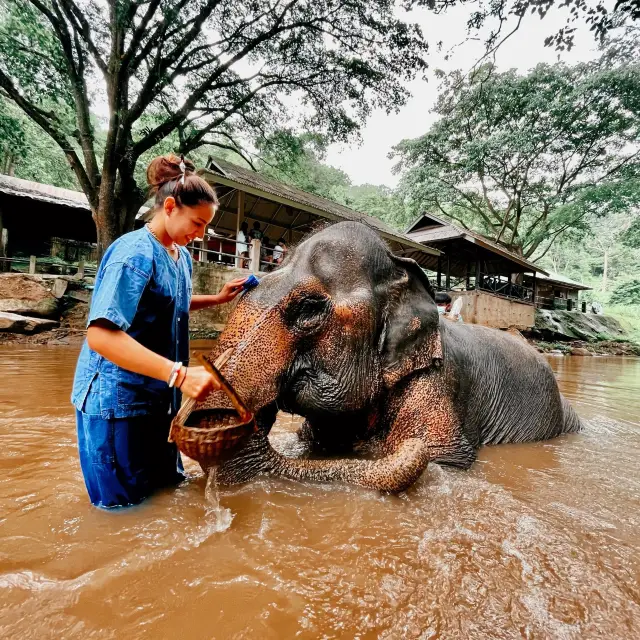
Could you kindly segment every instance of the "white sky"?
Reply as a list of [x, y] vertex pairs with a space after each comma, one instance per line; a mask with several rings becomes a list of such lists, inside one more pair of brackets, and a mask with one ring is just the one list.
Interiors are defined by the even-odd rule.
[[[438, 94], [438, 82], [433, 73], [437, 67], [446, 71], [457, 69], [469, 70], [484, 53], [483, 42], [468, 42], [456, 48], [450, 60], [444, 61], [446, 51], [464, 40], [469, 9], [462, 6], [438, 16], [426, 10], [408, 14], [408, 19], [419, 23], [430, 46], [428, 80], [416, 80], [409, 86], [412, 96], [399, 113], [388, 115], [381, 109], [373, 114], [362, 131], [362, 145], [331, 145], [325, 162], [345, 171], [355, 184], [369, 183], [396, 186], [399, 177], [391, 173], [394, 162], [387, 157], [393, 146], [405, 138], [414, 138], [426, 132], [437, 116], [430, 112]], [[527, 15], [519, 30], [498, 49], [495, 60], [500, 70], [514, 68], [523, 73], [540, 62], [555, 63], [558, 59], [558, 54], [553, 47], [544, 47], [544, 39], [558, 30], [565, 22], [566, 11], [556, 7], [541, 21], [534, 15]], [[582, 21], [576, 33], [576, 45], [571, 52], [562, 52], [560, 59], [570, 65], [597, 57], [595, 40]], [[443, 40], [442, 54], [436, 50], [436, 42]], [[507, 34], [514, 26], [505, 26], [502, 33]]]

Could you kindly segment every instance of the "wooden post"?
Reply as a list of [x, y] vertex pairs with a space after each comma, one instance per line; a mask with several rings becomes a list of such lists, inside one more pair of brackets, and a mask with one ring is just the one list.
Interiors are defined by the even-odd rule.
[[201, 242], [200, 262], [209, 262], [209, 254], [207, 253], [208, 247], [208, 238], [207, 231], [206, 229]]
[[441, 270], [442, 254], [438, 254], [437, 273], [437, 287], [438, 291], [440, 291], [442, 286], [441, 283]]
[[30, 257], [29, 270], [29, 274], [35, 274], [36, 272], [36, 256], [32, 255]]
[[80, 279], [84, 278], [85, 270], [85, 262], [84, 260], [80, 260], [78, 266], [77, 274], [77, 278]]
[[471, 266], [469, 262], [467, 262], [466, 265], [466, 278], [465, 289], [468, 291], [470, 287], [470, 276]]
[[261, 244], [260, 240], [256, 239], [251, 240], [250, 263], [250, 268], [253, 273], [258, 273], [260, 270]]
[[533, 274], [532, 287], [532, 291], [533, 301], [534, 307], [537, 303], [537, 282], [536, 273], [534, 270]]
[[[245, 192], [238, 190], [237, 193], [236, 230], [236, 240], [241, 228], [242, 224], [244, 220], [245, 198]], [[243, 260], [236, 258], [235, 263], [236, 268], [241, 268]], [[238, 252], [237, 245], [233, 245], [236, 246], [236, 256]], [[248, 237], [245, 238], [248, 244]]]
[[479, 257], [476, 261], [475, 287], [476, 290], [480, 290], [480, 261]]
[[446, 286], [446, 291], [450, 291], [451, 290], [450, 277], [450, 258], [448, 254], [447, 255], [447, 262], [446, 281], [445, 279]]
[[[8, 229], [4, 228], [3, 223], [3, 218], [2, 211], [0, 208], [0, 258], [7, 257], [7, 251]], [[4, 260], [0, 260], [0, 271], [4, 271], [7, 264]]]

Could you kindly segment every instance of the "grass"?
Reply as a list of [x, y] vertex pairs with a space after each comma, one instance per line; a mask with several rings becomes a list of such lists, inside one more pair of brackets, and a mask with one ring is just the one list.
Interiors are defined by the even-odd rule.
[[633, 342], [640, 344], [640, 305], [607, 305], [605, 309], [605, 313], [616, 318], [621, 323], [623, 327], [629, 334], [629, 339]]

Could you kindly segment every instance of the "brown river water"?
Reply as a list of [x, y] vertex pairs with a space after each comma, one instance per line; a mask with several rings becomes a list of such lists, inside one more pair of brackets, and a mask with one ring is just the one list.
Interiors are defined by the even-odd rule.
[[[640, 638], [640, 359], [567, 357], [551, 359], [562, 389], [588, 424], [583, 433], [541, 443], [484, 448], [470, 472], [431, 465], [416, 486], [401, 496], [388, 496], [359, 488], [302, 484], [267, 478], [220, 492], [221, 508], [204, 498], [206, 481], [195, 464], [185, 461], [190, 477], [177, 489], [158, 494], [141, 506], [117, 512], [104, 512], [89, 505], [77, 459], [73, 413], [68, 401], [77, 348], [1, 346], [0, 361], [0, 638], [184, 638], [190, 640], [216, 638]], [[295, 448], [295, 419], [283, 415], [274, 431], [274, 444], [282, 449]]]

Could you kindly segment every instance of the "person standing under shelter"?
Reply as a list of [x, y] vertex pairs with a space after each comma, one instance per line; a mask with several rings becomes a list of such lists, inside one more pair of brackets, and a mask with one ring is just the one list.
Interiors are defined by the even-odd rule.
[[247, 264], [249, 255], [249, 246], [247, 243], [249, 233], [248, 230], [248, 225], [246, 221], [243, 221], [236, 237], [236, 253], [239, 258], [236, 258], [236, 268], [247, 268]]
[[264, 234], [263, 233], [260, 227], [260, 223], [258, 221], [254, 221], [252, 230], [250, 231], [249, 235], [251, 239], [253, 239], [258, 240], [262, 242]]
[[145, 227], [122, 236], [109, 246], [99, 266], [89, 312], [87, 336], [78, 359], [71, 398], [76, 414], [80, 463], [89, 497], [94, 505], [105, 508], [123, 507], [138, 504], [160, 488], [176, 484], [184, 479], [182, 463], [175, 444], [167, 442], [170, 424], [180, 405], [181, 393], [202, 401], [218, 384], [203, 367], [189, 367], [189, 311], [229, 302], [239, 294], [246, 279], [229, 281], [216, 295], [192, 295], [192, 262], [185, 245], [204, 234], [218, 207], [218, 200], [212, 187], [194, 173], [194, 164], [172, 154], [153, 159], [147, 170], [147, 180], [155, 195], [154, 217]]

